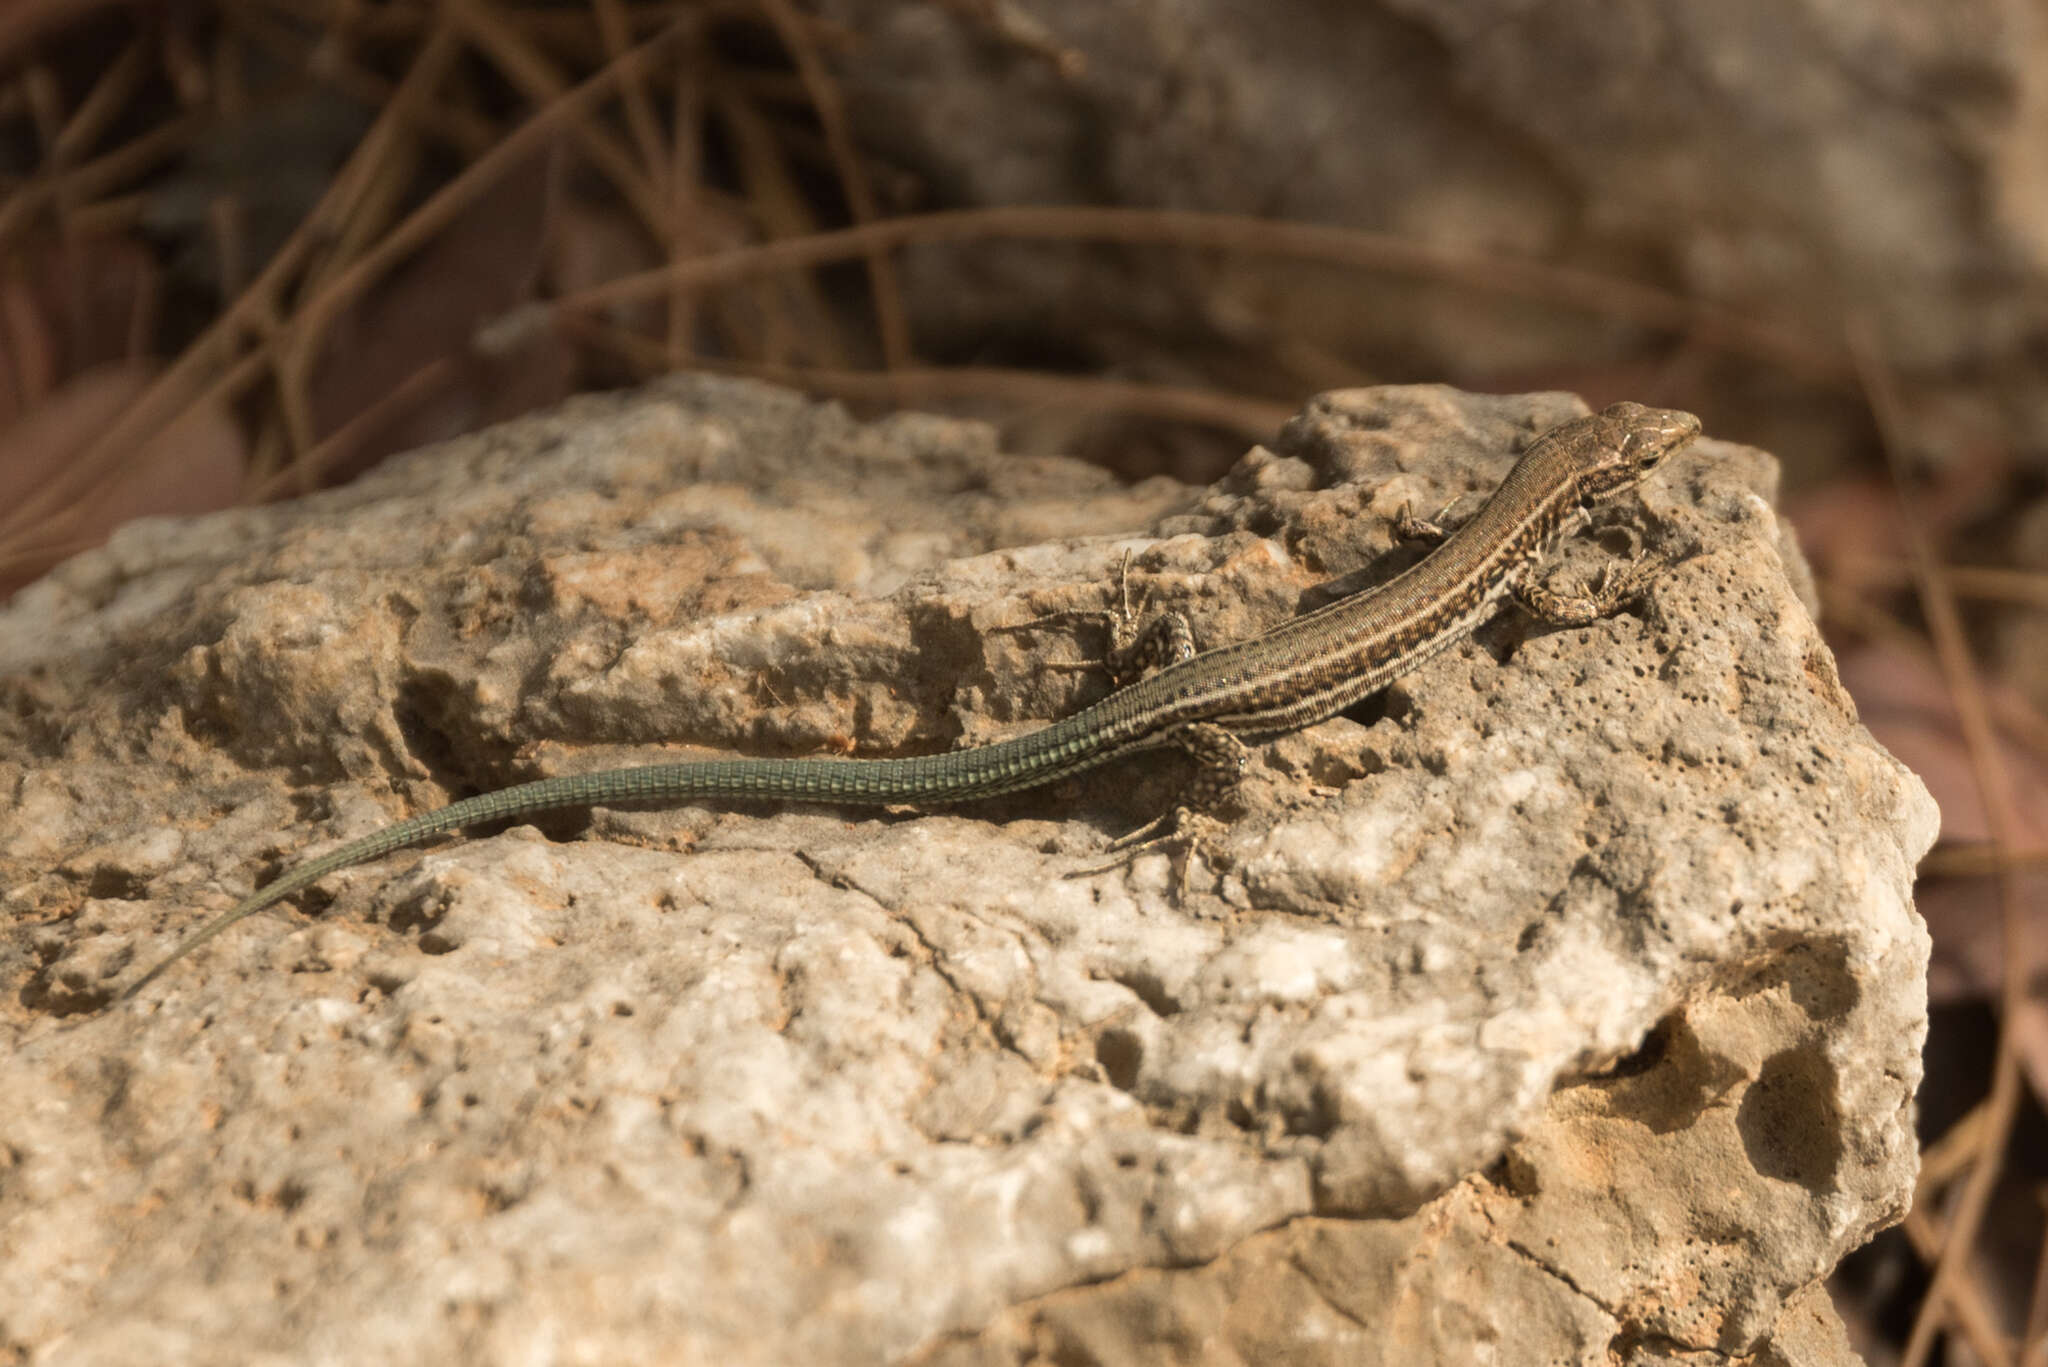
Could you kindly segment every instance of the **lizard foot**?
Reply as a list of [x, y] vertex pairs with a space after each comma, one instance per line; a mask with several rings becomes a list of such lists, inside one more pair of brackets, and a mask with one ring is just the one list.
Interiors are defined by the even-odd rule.
[[1214, 870], [1218, 865], [1217, 855], [1229, 823], [1209, 813], [1181, 805], [1110, 843], [1109, 849], [1115, 857], [1068, 872], [1065, 877], [1073, 878], [1090, 876], [1128, 865], [1137, 856], [1153, 849], [1169, 849], [1174, 855], [1176, 894], [1184, 902], [1189, 890], [1189, 869], [1197, 858]]

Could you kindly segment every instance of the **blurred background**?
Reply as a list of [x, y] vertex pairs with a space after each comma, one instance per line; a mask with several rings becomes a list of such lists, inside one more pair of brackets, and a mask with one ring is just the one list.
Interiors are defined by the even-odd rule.
[[267, 500], [350, 480], [390, 453], [679, 367], [757, 375], [872, 410], [915, 405], [990, 419], [1013, 451], [1074, 453], [1122, 472], [1209, 481], [1319, 389], [1424, 380], [1489, 391], [1560, 389], [1697, 410], [1714, 436], [1761, 445], [1784, 461], [1784, 503], [1819, 574], [1825, 625], [1868, 725], [1934, 789], [1945, 823], [1919, 888], [1936, 943], [1917, 1208], [1837, 1274], [1835, 1301], [1871, 1363], [2048, 1365], [2048, 314], [2048, 6], [2041, 0], [1642, 0], [1627, 6], [1511, 0], [665, 0], [197, 0], [176, 4], [12, 0], [0, 9], [0, 594], [12, 594], [129, 518]]

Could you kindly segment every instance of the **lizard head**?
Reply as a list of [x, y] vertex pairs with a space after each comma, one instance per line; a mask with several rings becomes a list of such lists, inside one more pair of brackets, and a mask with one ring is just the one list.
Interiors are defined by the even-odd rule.
[[1588, 453], [1579, 475], [1580, 499], [1588, 506], [1610, 500], [1636, 486], [1671, 455], [1685, 448], [1701, 432], [1701, 419], [1684, 411], [1653, 408], [1631, 402], [1613, 403], [1593, 418], [1581, 420], [1588, 425]]

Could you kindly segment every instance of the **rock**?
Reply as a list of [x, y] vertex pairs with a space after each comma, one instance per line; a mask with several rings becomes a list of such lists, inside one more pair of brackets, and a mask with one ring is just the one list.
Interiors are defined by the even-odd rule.
[[[1107, 688], [1088, 660], [1126, 551], [1135, 593], [1187, 612], [1203, 642], [1249, 634], [1412, 561], [1388, 531], [1400, 509], [1470, 511], [1535, 432], [1584, 409], [1567, 395], [1486, 398], [1426, 387], [1327, 394], [1211, 490], [1004, 455], [984, 427], [911, 415], [869, 425], [762, 385], [682, 378], [414, 453], [346, 489], [285, 505], [133, 526], [0, 612], [0, 906], [5, 906], [0, 1347], [40, 1361], [354, 1360], [1057, 1361], [1661, 1361], [1700, 1352], [1801, 1364], [1851, 1362], [1819, 1279], [1908, 1202], [1927, 946], [1908, 889], [1937, 817], [1920, 784], [1864, 733], [1812, 622], [1765, 454], [1704, 440], [1644, 488], [1641, 540], [1667, 566], [1632, 608], [1581, 630], [1550, 631], [1509, 612], [1372, 703], [1257, 752], [1241, 817], [1181, 890], [1166, 852], [1110, 863], [1103, 846], [1172, 803], [1180, 762], [1162, 754], [998, 802], [933, 813], [698, 807], [568, 814], [363, 865], [222, 936], [122, 1008], [111, 997], [198, 921], [297, 859], [454, 797], [546, 774], [706, 753], [919, 754], [1041, 726]], [[1576, 541], [1559, 574], [1585, 576], [1633, 542], [1619, 525]]]
[[[1204, 253], [1001, 242], [906, 254], [900, 277], [919, 339], [985, 360], [992, 338], [1027, 358], [1049, 348], [1186, 384], [1190, 368], [1244, 390], [1295, 361], [1306, 374], [1340, 356], [1380, 373], [1485, 375], [1648, 372], [1642, 330], [1614, 294], [1588, 283], [1543, 289], [1511, 278], [1524, 260], [1571, 264], [1606, 282], [1663, 285], [1777, 328], [1778, 341], [1721, 339], [1764, 362], [1747, 418], [1813, 436], [1820, 396], [1788, 403], [1785, 372], [1841, 374], [1841, 329], [1865, 325], [1890, 363], [1995, 409], [2018, 451], [2040, 447], [2048, 415], [2029, 341], [2041, 334], [2048, 259], [2047, 122], [2036, 116], [2048, 76], [2037, 19], [2012, 0], [1871, 7], [1806, 0], [1750, 7], [1653, 0], [1627, 12], [1498, 0], [1398, 0], [1377, 6], [1178, 0], [1128, 6], [1069, 0], [970, 9], [875, 0], [822, 0], [821, 13], [861, 39], [831, 52], [855, 131], [909, 209], [1091, 204], [1228, 212], [1372, 230], [1476, 263], [1443, 271], [1391, 249], [1379, 269], [1323, 270], [1261, 255], [1254, 229], [1240, 250]], [[1747, 384], [1722, 367], [1712, 384]]]

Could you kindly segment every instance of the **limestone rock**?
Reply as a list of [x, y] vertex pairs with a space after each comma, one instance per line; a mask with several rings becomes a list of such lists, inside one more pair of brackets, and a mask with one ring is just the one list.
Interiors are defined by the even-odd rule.
[[[1551, 631], [1510, 612], [1373, 703], [1257, 752], [1240, 821], [1182, 889], [1166, 853], [1103, 866], [1105, 843], [1171, 804], [1179, 762], [1161, 754], [1000, 802], [934, 813], [695, 807], [564, 815], [363, 865], [223, 936], [121, 1009], [102, 1008], [186, 929], [298, 858], [450, 798], [550, 773], [699, 754], [924, 753], [1044, 724], [1105, 690], [1087, 660], [1126, 551], [1135, 592], [1187, 612], [1204, 642], [1249, 634], [1412, 561], [1388, 531], [1399, 509], [1469, 511], [1536, 431], [1584, 410], [1567, 395], [1486, 398], [1426, 387], [1326, 395], [1210, 490], [1004, 455], [981, 426], [914, 416], [868, 425], [765, 386], [683, 378], [413, 454], [346, 489], [285, 505], [134, 526], [0, 611], [0, 1030], [0, 1351], [42, 1362], [659, 1360], [721, 1362], [1657, 1362], [1710, 1353], [1795, 1364], [1850, 1362], [1819, 1279], [1908, 1200], [1927, 946], [1908, 889], [1937, 819], [1921, 785], [1863, 732], [1811, 620], [1765, 454], [1704, 440], [1644, 487], [1639, 537], [1666, 568], [1630, 609], [1581, 630]], [[1575, 542], [1559, 574], [1588, 575], [1634, 540], [1618, 525]]]

